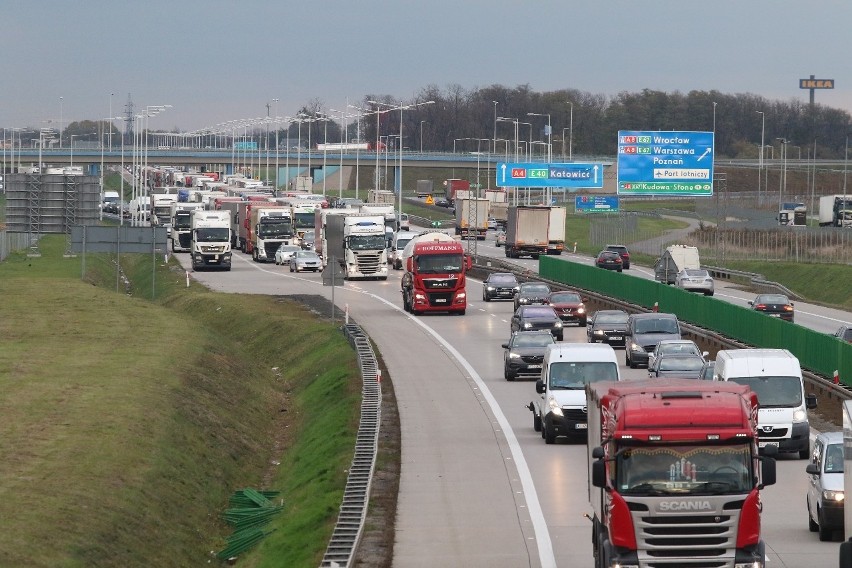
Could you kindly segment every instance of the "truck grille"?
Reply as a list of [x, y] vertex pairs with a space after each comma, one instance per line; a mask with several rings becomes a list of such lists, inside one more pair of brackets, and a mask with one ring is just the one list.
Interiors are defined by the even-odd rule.
[[370, 274], [376, 274], [379, 272], [380, 264], [380, 254], [370, 253], [360, 253], [355, 252], [355, 257], [359, 273], [367, 275]]
[[223, 253], [225, 250], [225, 246], [221, 245], [203, 245], [200, 247], [202, 253]]
[[272, 242], [274, 243], [264, 242], [264, 250], [268, 259], [274, 259], [277, 251], [281, 243]]
[[447, 289], [451, 290], [456, 288], [457, 282], [457, 278], [432, 278], [428, 279], [423, 279], [423, 287], [428, 290], [434, 290]]
[[651, 498], [644, 502], [628, 502], [636, 530], [640, 565], [644, 568], [674, 568], [683, 566], [709, 568], [729, 568], [733, 566], [739, 516], [737, 512], [743, 505], [743, 500], [730, 501], [714, 500], [718, 512], [700, 515], [657, 511], [650, 515], [648, 505], [653, 508], [657, 498]]

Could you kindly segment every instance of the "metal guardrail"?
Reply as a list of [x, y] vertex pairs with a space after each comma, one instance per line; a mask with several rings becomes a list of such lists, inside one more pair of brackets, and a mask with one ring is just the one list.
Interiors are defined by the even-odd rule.
[[772, 291], [784, 294], [793, 299], [798, 300], [803, 300], [805, 299], [779, 283], [768, 280], [761, 274], [718, 267], [712, 266], [702, 266], [710, 273], [712, 277], [726, 280], [730, 280], [734, 276], [748, 279], [753, 287], [761, 291]]
[[380, 375], [377, 361], [368, 337], [357, 324], [346, 324], [343, 328], [343, 332], [356, 351], [362, 378], [362, 392], [361, 417], [356, 440], [354, 456], [350, 467], [338, 518], [320, 567], [350, 567], [353, 563], [356, 550], [362, 535], [367, 511], [371, 483], [377, 454], [381, 409], [381, 390]]

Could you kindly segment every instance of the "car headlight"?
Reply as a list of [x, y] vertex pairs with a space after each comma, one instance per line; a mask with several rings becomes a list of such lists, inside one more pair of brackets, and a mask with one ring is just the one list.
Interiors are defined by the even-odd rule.
[[516, 293], [520, 292], [519, 291], [519, 286], [518, 288], [517, 286], [513, 288], [513, 291]]
[[562, 410], [559, 404], [555, 398], [551, 396], [548, 399], [548, 408], [550, 412], [556, 415], [562, 416], [563, 414]]
[[844, 491], [840, 490], [839, 491], [833, 490], [823, 490], [823, 499], [829, 501], [841, 502], [844, 501]]
[[524, 304], [529, 303], [529, 299], [524, 297], [520, 297], [522, 298], [519, 298], [519, 303]]
[[512, 352], [510, 351], [508, 355], [510, 359], [517, 359], [521, 358], [521, 355], [517, 354], [519, 353]]
[[585, 313], [585, 307], [582, 305], [580, 305], [576, 310], [577, 313], [580, 314]]
[[792, 421], [795, 423], [807, 422], [807, 415], [805, 409], [798, 409], [793, 412]]
[[526, 322], [523, 324], [524, 329], [530, 329], [533, 327], [532, 323]]
[[593, 333], [595, 335], [604, 335], [604, 331], [602, 330], [594, 330]]
[[557, 328], [562, 328], [562, 322], [560, 321], [558, 321], [554, 323], [554, 327]]
[[631, 342], [630, 347], [631, 351], [634, 351], [641, 352], [645, 350], [639, 345], [635, 343]]
[[493, 291], [495, 288], [492, 286], [487, 286], [486, 289], [488, 291]]

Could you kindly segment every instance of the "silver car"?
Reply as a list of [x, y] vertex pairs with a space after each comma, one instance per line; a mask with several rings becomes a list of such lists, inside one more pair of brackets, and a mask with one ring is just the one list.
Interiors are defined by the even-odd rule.
[[289, 263], [290, 272], [299, 272], [307, 270], [310, 271], [318, 272], [322, 270], [322, 262], [319, 256], [314, 251], [305, 251], [301, 250], [295, 252]]
[[707, 270], [701, 269], [684, 269], [677, 273], [675, 280], [675, 286], [688, 291], [702, 292], [705, 296], [714, 296], [714, 280]]
[[807, 497], [807, 508], [810, 532], [818, 532], [820, 541], [828, 541], [832, 539], [835, 531], [844, 531], [844, 470], [843, 431], [820, 433], [814, 441], [810, 464], [806, 466], [809, 482]]
[[290, 264], [290, 262], [297, 251], [301, 251], [300, 247], [295, 245], [281, 244], [275, 254], [275, 261], [276, 265]]

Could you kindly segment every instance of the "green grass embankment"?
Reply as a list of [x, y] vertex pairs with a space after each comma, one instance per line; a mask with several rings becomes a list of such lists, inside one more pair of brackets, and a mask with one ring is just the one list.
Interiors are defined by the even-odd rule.
[[336, 517], [352, 453], [360, 401], [360, 379], [354, 354], [341, 333], [296, 303], [262, 296], [213, 293], [194, 283], [186, 289], [182, 271], [157, 264], [157, 300], [150, 301], [151, 256], [122, 256], [122, 265], [132, 284], [133, 296], [115, 293], [115, 273], [107, 255], [87, 255], [87, 281], [80, 280], [81, 258], [63, 258], [64, 237], [45, 237], [39, 259], [16, 253], [0, 265], [0, 376], [0, 513], [5, 530], [0, 533], [0, 566], [189, 566], [206, 564], [231, 531], [220, 519], [232, 491], [246, 487], [280, 490], [286, 509], [269, 527], [277, 530], [239, 562], [245, 566], [318, 566]]

